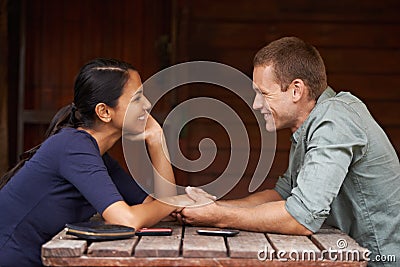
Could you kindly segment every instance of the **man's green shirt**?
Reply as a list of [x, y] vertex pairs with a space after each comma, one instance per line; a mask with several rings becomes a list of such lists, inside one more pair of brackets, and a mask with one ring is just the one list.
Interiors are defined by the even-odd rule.
[[275, 189], [286, 201], [286, 209], [297, 221], [313, 232], [318, 231], [324, 222], [338, 228], [352, 236], [359, 244], [367, 248], [372, 252], [370, 264], [395, 266], [395, 263], [374, 262], [376, 255], [396, 255], [396, 259], [400, 262], [400, 166], [398, 157], [387, 136], [371, 115], [364, 104], [359, 99], [347, 92], [335, 93], [329, 86], [319, 98], [316, 105], [302, 125], [293, 134], [288, 169], [283, 176], [279, 178]]

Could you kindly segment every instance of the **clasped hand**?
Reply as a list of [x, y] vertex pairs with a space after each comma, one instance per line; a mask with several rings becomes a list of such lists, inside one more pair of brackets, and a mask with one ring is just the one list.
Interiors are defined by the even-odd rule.
[[185, 217], [181, 214], [184, 209], [189, 208], [194, 208], [203, 207], [207, 205], [212, 204], [217, 200], [217, 197], [210, 194], [201, 189], [196, 187], [191, 187], [189, 186], [185, 188], [186, 194], [173, 197], [169, 197], [168, 199], [164, 199], [170, 203], [178, 208], [170, 215], [180, 221], [181, 223], [185, 223]]

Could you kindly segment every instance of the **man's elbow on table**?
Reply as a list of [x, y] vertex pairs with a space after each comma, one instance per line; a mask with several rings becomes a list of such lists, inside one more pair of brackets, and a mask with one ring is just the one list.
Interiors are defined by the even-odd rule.
[[296, 221], [297, 226], [296, 224], [294, 231], [293, 230], [293, 234], [298, 235], [303, 235], [308, 236], [314, 234], [313, 232], [301, 224]]
[[269, 231], [283, 234], [306, 235], [310, 235], [314, 233], [306, 227], [297, 220], [287, 211], [286, 206], [286, 201], [282, 200], [283, 201], [278, 201], [274, 202], [266, 203], [263, 208], [266, 212], [265, 211], [266, 216], [270, 216], [275, 219], [270, 220], [271, 225], [271, 229]]
[[287, 234], [302, 235], [311, 235], [315, 232], [313, 232], [306, 227], [293, 217], [285, 208], [282, 223], [283, 224], [290, 229], [287, 233]]

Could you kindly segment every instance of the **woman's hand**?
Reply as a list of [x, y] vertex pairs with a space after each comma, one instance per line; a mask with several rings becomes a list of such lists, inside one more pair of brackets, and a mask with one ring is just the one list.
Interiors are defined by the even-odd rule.
[[197, 187], [186, 186], [185, 191], [191, 199], [195, 201], [195, 206], [206, 205], [211, 203], [217, 200], [217, 197], [210, 194], [205, 191], [204, 190]]
[[161, 127], [157, 121], [149, 114], [147, 120], [144, 135], [145, 140], [147, 145], [152, 146], [157, 145], [161, 145], [165, 142], [162, 128]]
[[205, 205], [213, 203], [216, 199], [216, 197], [209, 194], [203, 190], [199, 188], [187, 186], [185, 190], [187, 194], [171, 196], [158, 199], [159, 201], [163, 202], [172, 206], [176, 206], [177, 208], [175, 212], [180, 212], [183, 208], [188, 207], [196, 207]]
[[124, 137], [131, 141], [141, 141], [145, 140], [146, 144], [150, 146], [157, 145], [161, 146], [163, 144], [164, 140], [163, 131], [161, 127], [157, 121], [149, 114], [148, 115], [146, 122], [145, 130], [143, 132], [135, 134], [127, 132]]

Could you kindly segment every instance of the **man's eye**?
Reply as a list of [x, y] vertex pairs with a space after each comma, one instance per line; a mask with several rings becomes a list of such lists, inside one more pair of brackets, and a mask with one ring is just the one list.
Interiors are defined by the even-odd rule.
[[258, 91], [257, 94], [260, 95], [266, 95], [266, 94], [260, 91]]

